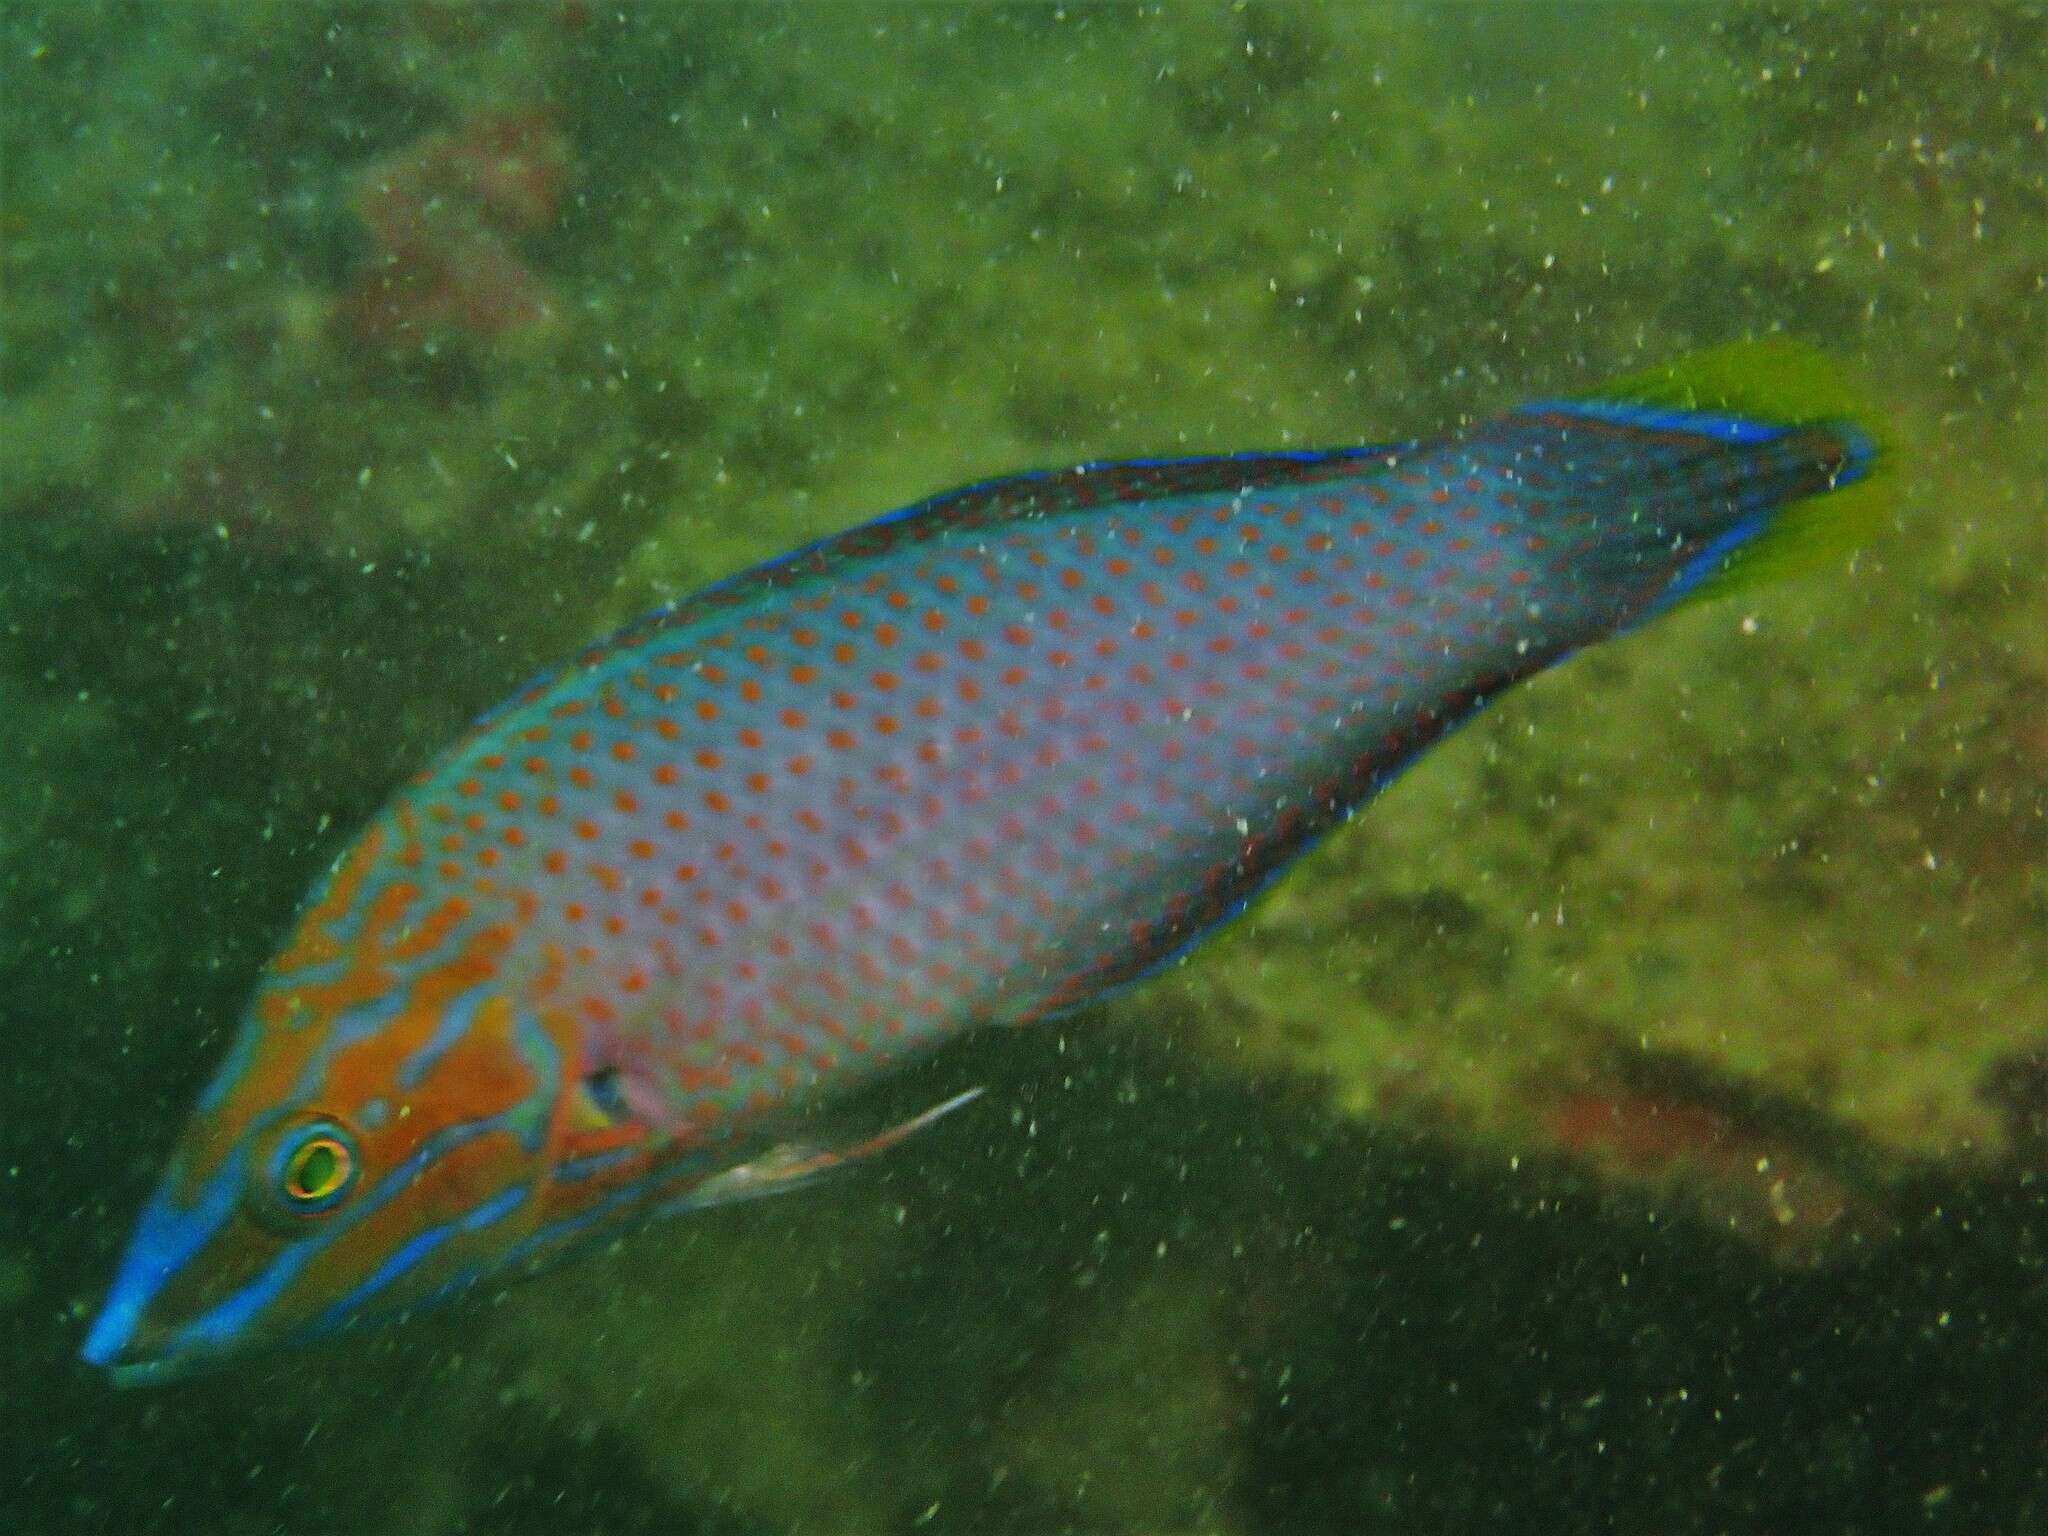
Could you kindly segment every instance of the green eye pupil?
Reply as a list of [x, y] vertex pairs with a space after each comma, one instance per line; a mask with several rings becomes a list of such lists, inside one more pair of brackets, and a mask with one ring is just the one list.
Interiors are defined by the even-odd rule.
[[336, 1160], [332, 1151], [326, 1147], [317, 1145], [309, 1149], [300, 1162], [297, 1174], [298, 1187], [308, 1194], [318, 1193], [328, 1186], [333, 1176]]
[[328, 1138], [307, 1143], [294, 1157], [287, 1175], [287, 1193], [298, 1199], [317, 1199], [332, 1193], [345, 1179], [348, 1173], [347, 1152], [339, 1143]]

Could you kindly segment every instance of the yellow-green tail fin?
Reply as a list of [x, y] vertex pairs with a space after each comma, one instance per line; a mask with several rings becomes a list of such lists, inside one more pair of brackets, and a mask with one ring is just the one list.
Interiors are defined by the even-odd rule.
[[1832, 488], [1778, 508], [1766, 529], [1724, 554], [1715, 570], [1685, 588], [1684, 600], [1715, 597], [1736, 589], [1841, 562], [1878, 533], [1891, 502], [1891, 469], [1895, 459], [1893, 439], [1844, 368], [1825, 352], [1788, 338], [1773, 337], [1722, 346], [1618, 380], [1587, 395], [1588, 400], [1683, 416], [1701, 415], [1768, 429], [1810, 428], [1834, 437], [1843, 447], [1843, 463]]

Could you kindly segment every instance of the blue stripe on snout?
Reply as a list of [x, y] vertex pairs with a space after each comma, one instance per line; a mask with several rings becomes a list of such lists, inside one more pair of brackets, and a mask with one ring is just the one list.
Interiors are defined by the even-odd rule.
[[[178, 1207], [160, 1191], [145, 1207], [105, 1303], [82, 1348], [82, 1356], [89, 1364], [111, 1364], [131, 1341], [147, 1307], [164, 1285], [210, 1241], [236, 1207], [243, 1178], [245, 1151], [238, 1147], [188, 1207]], [[165, 1181], [166, 1189], [175, 1181], [175, 1167]]]

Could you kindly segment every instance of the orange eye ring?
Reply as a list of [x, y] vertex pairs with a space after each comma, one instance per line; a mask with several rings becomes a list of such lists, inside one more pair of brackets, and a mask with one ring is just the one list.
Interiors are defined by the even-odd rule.
[[364, 1165], [356, 1136], [347, 1126], [328, 1115], [310, 1115], [287, 1124], [251, 1172], [252, 1209], [265, 1219], [288, 1224], [327, 1212], [347, 1198], [360, 1181]]

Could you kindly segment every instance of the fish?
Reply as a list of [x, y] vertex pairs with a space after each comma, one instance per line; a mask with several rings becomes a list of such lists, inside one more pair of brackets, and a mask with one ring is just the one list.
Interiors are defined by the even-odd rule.
[[244, 1353], [350, 1331], [510, 1281], [662, 1217], [793, 1189], [879, 1154], [974, 1099], [974, 1088], [883, 1129], [849, 1124], [849, 1096], [969, 1030], [1044, 1021], [1144, 978], [1212, 933], [1428, 748], [1516, 682], [1688, 602], [1825, 559], [1865, 537], [1889, 452], [1851, 388], [1818, 350], [1768, 338], [1706, 353], [1583, 396], [1534, 401], [1442, 437], [1320, 450], [1105, 462], [981, 481], [848, 529], [661, 608], [593, 645], [486, 716], [392, 797], [313, 888], [142, 1211], [81, 1355], [122, 1382], [164, 1381]]

